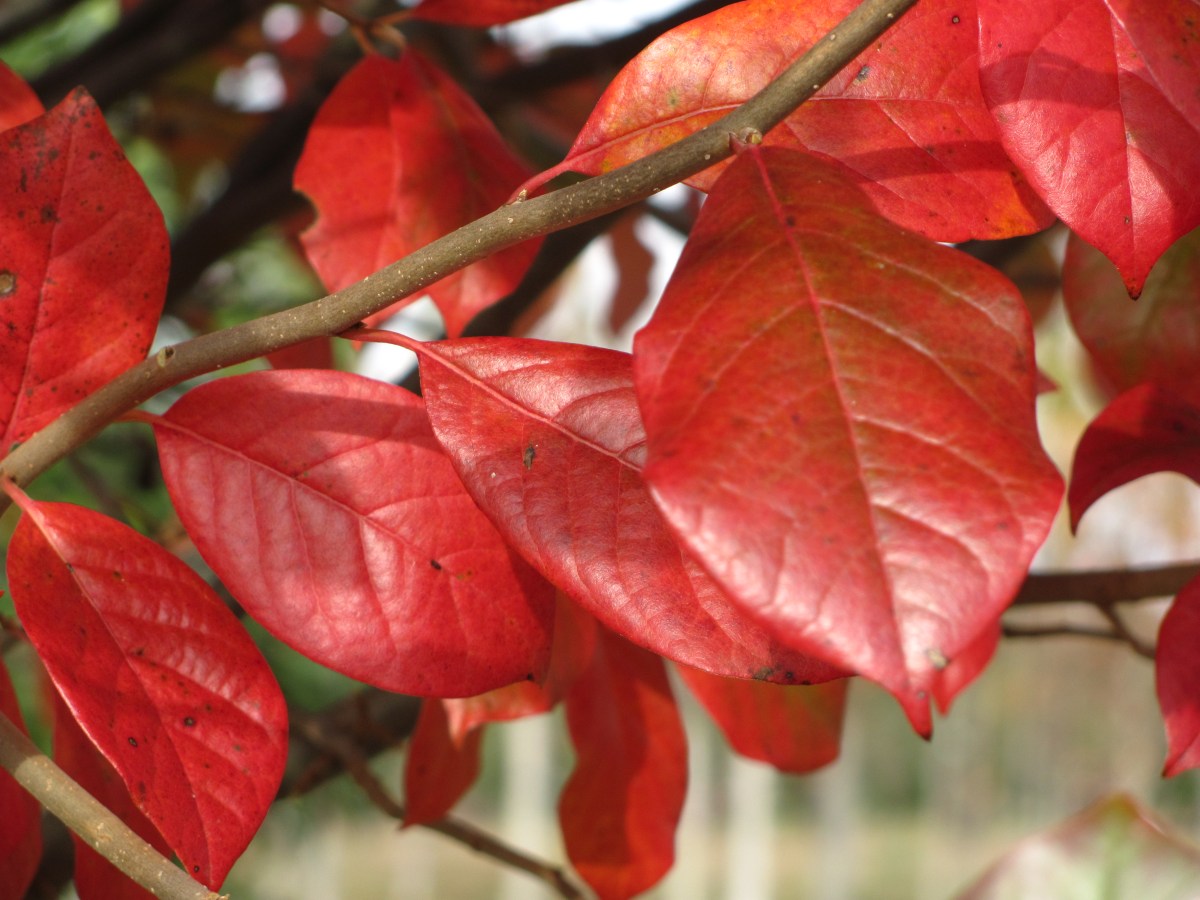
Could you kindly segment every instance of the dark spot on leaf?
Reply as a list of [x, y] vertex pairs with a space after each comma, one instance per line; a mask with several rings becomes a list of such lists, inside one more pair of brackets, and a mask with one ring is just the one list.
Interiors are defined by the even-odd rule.
[[526, 677], [525, 675], [525, 680], [530, 682], [534, 681], [534, 677], [532, 673], [527, 673]]
[[197, 865], [193, 865], [192, 869], [193, 873], [199, 873], [201, 868]]
[[117, 570], [112, 571], [112, 575], [116, 580], [120, 581], [124, 580], [122, 573]]
[[773, 667], [765, 666], [754, 671], [751, 677], [755, 680], [764, 681], [771, 677], [774, 671]]
[[866, 80], [870, 73], [870, 66], [863, 66], [859, 71], [855, 77], [856, 82], [860, 83]]
[[128, 743], [133, 747], [138, 747], [138, 743], [136, 739], [132, 736], [128, 738]]
[[813, 682], [808, 679], [804, 679], [799, 682], [800, 685], [805, 686], [811, 686]]
[[523, 463], [526, 470], [531, 470], [536, 454], [535, 445], [531, 444], [525, 449], [523, 456]]
[[951, 19], [951, 23], [954, 24], [959, 24], [960, 22], [960, 17], [956, 15], [954, 15]]
[[430, 564], [433, 569], [437, 571], [441, 571], [443, 567], [436, 559], [431, 559]]
[[40, 218], [42, 223], [48, 223], [55, 222], [57, 219], [56, 211], [53, 206], [47, 205], [41, 208], [40, 213]]
[[15, 293], [17, 281], [15, 274], [9, 270], [0, 270], [0, 297], [5, 297]]
[[195, 727], [196, 721], [192, 716], [188, 716], [183, 719], [183, 725], [186, 727]]
[[139, 647], [132, 651], [133, 655], [141, 657], [140, 656], [144, 655], [145, 649], [144, 647]]
[[1124, 224], [1129, 225], [1131, 221], [1130, 217], [1128, 216], [1123, 216]]
[[785, 217], [785, 224], [789, 227], [794, 227], [796, 223], [795, 216], [789, 215]]

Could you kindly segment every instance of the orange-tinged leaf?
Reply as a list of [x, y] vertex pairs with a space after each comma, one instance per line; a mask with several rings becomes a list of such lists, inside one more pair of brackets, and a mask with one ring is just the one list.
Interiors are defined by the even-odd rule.
[[[883, 216], [941, 242], [1003, 237], [1040, 230], [1054, 219], [1006, 156], [979, 88], [976, 30], [973, 0], [925, 0], [766, 137], [766, 144], [810, 151], [833, 162], [866, 191]], [[680, 26], [653, 43], [619, 74], [602, 98], [563, 163], [536, 179], [537, 184], [561, 170], [602, 173], [644, 156], [711, 123], [745, 101], [827, 33], [858, 4], [855, 0], [802, 4], [773, 0], [744, 0]], [[720, 170], [712, 168], [688, 183], [708, 189]]]
[[[171, 851], [167, 843], [145, 816], [139, 811], [121, 777], [84, 733], [61, 697], [56, 695], [54, 702], [54, 761], [73, 779], [165, 857], [170, 859]], [[72, 834], [75, 858], [74, 885], [80, 900], [150, 900], [154, 896], [128, 877], [76, 835]]]
[[482, 27], [503, 24], [527, 17], [566, 3], [571, 0], [425, 0], [412, 11], [413, 17], [459, 25]]
[[1057, 0], [979, 0], [980, 74], [984, 95], [994, 114], [1006, 149], [1053, 211], [1083, 238], [1114, 261], [1129, 292], [1136, 296], [1155, 261], [1177, 239], [1200, 224], [1200, 153], [1195, 152], [1200, 136], [1200, 42], [1197, 38], [1197, 0]]
[[53, 683], [88, 736], [118, 772], [138, 808], [149, 818], [196, 879], [215, 890], [256, 832], [279, 787], [287, 752], [287, 718], [284, 700], [270, 668], [231, 611], [197, 575], [157, 544], [101, 514], [65, 503], [38, 503], [14, 494], [23, 512], [9, 547], [8, 576], [15, 608]]
[[1195, 651], [1200, 644], [1200, 581], [1193, 580], [1183, 588], [1173, 602], [1160, 626], [1155, 657], [1156, 671], [1156, 690], [1166, 729], [1168, 745], [1163, 773], [1167, 778], [1200, 765], [1200, 655]]
[[929, 698], [944, 669], [995, 622], [1018, 588], [1053, 519], [1061, 493], [1060, 478], [1040, 446], [1034, 419], [1035, 370], [1029, 316], [1015, 287], [987, 265], [903, 231], [877, 216], [862, 193], [836, 170], [805, 154], [768, 148], [746, 150], [714, 187], [655, 315], [635, 340], [634, 372], [647, 435], [645, 478], [672, 528], [732, 598], [788, 644], [881, 683], [897, 697], [920, 733], [930, 729]]
[[[527, 172], [483, 113], [456, 83], [431, 63], [410, 49], [396, 62], [379, 56], [367, 57], [345, 76], [323, 105], [311, 128], [295, 176], [295, 188], [309, 196], [318, 210], [318, 219], [301, 237], [309, 259], [330, 291], [343, 288], [504, 204]], [[514, 289], [534, 256], [539, 242], [526, 241], [450, 275], [428, 288], [442, 313], [448, 334], [456, 336], [473, 316]], [[395, 310], [394, 306], [371, 319], [378, 323]]]
[[1173, 245], [1152, 268], [1139, 299], [1131, 301], [1116, 267], [1101, 253], [1073, 234], [1070, 238], [1063, 267], [1063, 299], [1073, 327], [1094, 362], [1113, 389], [1120, 392], [1146, 381], [1185, 389], [1200, 380], [1200, 229], [1196, 229]]
[[44, 108], [34, 92], [22, 78], [0, 61], [0, 131], [20, 125], [43, 114]]
[[6, 199], [0, 206], [0, 455], [146, 355], [163, 305], [169, 262], [168, 238], [160, 211], [109, 132], [94, 101], [79, 89], [44, 117], [0, 133], [0, 188]]
[[573, 866], [603, 900], [625, 900], [656, 884], [674, 863], [675, 832], [684, 801], [687, 781], [687, 748], [682, 723], [671, 692], [662, 660], [601, 628], [594, 660], [566, 697], [567, 721], [577, 761], [560, 797], [559, 816], [567, 852]]
[[680, 665], [678, 671], [683, 681], [720, 728], [733, 749], [743, 756], [771, 764], [781, 771], [798, 774], [815, 770], [835, 760], [839, 752], [848, 678], [810, 686], [781, 686], [758, 681], [723, 678]]
[[[36, 873], [42, 853], [41, 806], [7, 771], [0, 770], [0, 831], [0, 898], [22, 898]], [[0, 712], [24, 732], [24, 725], [7, 668], [0, 658]]]
[[1085, 512], [1099, 499], [1112, 490], [1143, 476], [1161, 471], [1174, 471], [1200, 483], [1200, 400], [1194, 384], [1190, 390], [1174, 389], [1144, 382], [1116, 397], [1088, 426], [1078, 444], [1072, 466], [1068, 496], [1072, 530], [1077, 528]]
[[418, 347], [424, 391], [433, 428], [472, 497], [523, 556], [600, 622], [633, 642], [663, 656], [717, 674], [789, 683], [825, 681], [846, 673], [788, 648], [734, 604], [680, 548], [651, 500], [641, 475], [645, 436], [635, 400], [629, 355], [603, 349], [522, 339], [484, 338], [441, 342]]
[[421, 399], [398, 387], [336, 370], [275, 370], [218, 379], [188, 392], [155, 425], [166, 484], [182, 521], [202, 555], [249, 614], [271, 632], [313, 660], [383, 689], [423, 696], [469, 696], [520, 680], [542, 678], [548, 664], [554, 600], [553, 588], [516, 556], [470, 499], [432, 433]]

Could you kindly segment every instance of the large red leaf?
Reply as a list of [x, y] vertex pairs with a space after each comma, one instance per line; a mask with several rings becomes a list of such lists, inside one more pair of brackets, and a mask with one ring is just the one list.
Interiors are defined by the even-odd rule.
[[182, 521], [202, 554], [247, 611], [274, 634], [317, 662], [385, 689], [425, 696], [470, 696], [516, 680], [542, 678], [549, 655], [554, 599], [552, 588], [511, 552], [467, 494], [433, 436], [420, 398], [398, 387], [338, 371], [290, 370], [258, 372], [211, 382], [186, 394], [156, 425], [165, 480]]
[[123, 525], [87, 509], [60, 503], [36, 503], [18, 496], [23, 512], [9, 547], [8, 576], [16, 611], [56, 687], [88, 736], [118, 772], [138, 805], [197, 879], [215, 889], [256, 832], [279, 787], [287, 752], [287, 717], [283, 697], [269, 667], [233, 614], [197, 575], [161, 547]]
[[640, 475], [645, 438], [633, 390], [629, 355], [585, 346], [516, 339], [492, 338], [451, 341], [418, 346], [423, 387], [433, 428], [471, 494], [514, 547], [551, 580], [601, 622], [633, 642], [669, 658], [717, 674], [788, 683], [826, 681], [845, 673], [786, 648], [737, 608], [679, 548], [653, 504]]
[[0, 455], [101, 385], [146, 356], [161, 309], [168, 271], [168, 239], [160, 211], [109, 132], [93, 100], [79, 89], [44, 117], [0, 134], [0, 247], [0, 434]]
[[479, 774], [483, 728], [474, 728], [457, 737], [451, 733], [451, 726], [442, 699], [429, 699], [424, 702], [410, 741], [404, 772], [405, 798], [404, 826], [424, 824], [443, 818], [474, 783]]
[[[309, 196], [319, 211], [316, 223], [301, 236], [307, 255], [329, 290], [341, 289], [503, 204], [528, 171], [509, 149], [486, 116], [455, 82], [411, 49], [397, 61], [370, 55], [345, 76], [323, 105], [310, 130], [295, 176], [295, 188]], [[539, 244], [530, 241], [489, 257], [437, 282], [429, 290], [442, 313], [449, 335], [457, 335], [477, 312], [509, 293], [519, 283]], [[380, 322], [390, 309], [372, 318]]]
[[566, 3], [571, 0], [425, 0], [411, 12], [414, 17], [453, 24], [484, 27], [511, 22]]
[[1017, 0], [979, 0], [980, 72], [984, 96], [994, 112], [1004, 145], [1046, 202], [1075, 232], [1114, 260], [1130, 293], [1137, 294], [1156, 259], [1177, 239], [1200, 224], [1200, 153], [1195, 152], [1200, 136], [1200, 44], [1194, 39], [1198, 0]]
[[[16, 900], [24, 896], [36, 873], [42, 853], [42, 846], [40, 804], [7, 772], [0, 769], [0, 837], [0, 898]], [[0, 712], [24, 732], [24, 726], [7, 668], [0, 658]]]
[[[767, 144], [807, 150], [833, 162], [868, 193], [881, 213], [904, 226], [941, 241], [1005, 237], [1039, 230], [1054, 220], [1006, 156], [979, 88], [974, 0], [925, 0], [766, 137]], [[564, 162], [537, 181], [564, 169], [598, 174], [637, 159], [708, 125], [753, 95], [857, 6], [857, 0], [802, 4], [770, 0], [745, 0], [684, 24], [654, 42], [617, 76], [600, 101]], [[690, 183], [709, 188], [718, 171], [711, 169]]]
[[1166, 727], [1168, 746], [1163, 776], [1170, 777], [1200, 765], [1200, 655], [1195, 651], [1200, 644], [1200, 581], [1192, 580], [1177, 596], [1160, 625], [1156, 655], [1156, 691]]
[[789, 644], [878, 681], [898, 697], [919, 732], [929, 729], [928, 695], [948, 664], [996, 620], [1014, 594], [1050, 525], [1061, 494], [1060, 478], [1040, 447], [1034, 420], [1035, 371], [1029, 317], [1016, 289], [989, 266], [901, 230], [877, 216], [856, 186], [819, 160], [786, 150], [746, 150], [713, 189], [652, 321], [635, 339], [634, 370], [648, 438], [645, 478], [671, 526], [723, 587]]
[[1175, 471], [1200, 483], [1200, 398], [1194, 388], [1186, 393], [1145, 382], [1118, 396], [1089, 425], [1079, 443], [1073, 460], [1068, 497], [1072, 529], [1076, 528], [1087, 509], [1109, 491], [1145, 475], [1163, 471]]
[[[137, 808], [128, 789], [117, 772], [85, 734], [64, 702], [56, 695], [54, 705], [54, 754], [56, 763], [71, 777], [140, 836], [166, 857], [170, 857], [171, 849], [159, 832]], [[154, 896], [128, 877], [76, 835], [72, 834], [75, 861], [74, 872], [74, 886], [80, 900], [149, 900]]]
[[559, 814], [567, 852], [574, 867], [603, 900], [624, 900], [653, 886], [673, 864], [675, 831], [685, 798], [687, 779], [687, 748], [682, 723], [672, 696], [662, 660], [601, 628], [595, 657], [566, 698], [567, 723], [578, 759], [560, 797]]
[[43, 114], [44, 109], [39, 99], [26, 82], [0, 61], [0, 131], [20, 125]]
[[678, 671], [684, 682], [720, 728], [733, 749], [743, 756], [768, 763], [783, 772], [802, 773], [816, 770], [838, 757], [848, 679], [843, 679], [813, 686], [781, 686], [763, 682], [723, 678], [686, 667], [679, 667]]
[[1100, 801], [1060, 825], [1025, 840], [991, 868], [979, 881], [958, 896], [956, 900], [1011, 900], [1034, 897], [1055, 898], [1137, 898], [1141, 900], [1194, 900], [1200, 879], [1200, 853], [1187, 841], [1166, 833], [1132, 798], [1120, 794]]
[[1200, 377], [1200, 228], [1178, 241], [1163, 255], [1147, 278], [1143, 292], [1136, 302], [1131, 300], [1117, 270], [1104, 255], [1073, 234], [1069, 240], [1063, 270], [1063, 298], [1074, 329], [1096, 365], [1115, 389], [1121, 391], [1146, 381], [1185, 387], [1195, 384]]

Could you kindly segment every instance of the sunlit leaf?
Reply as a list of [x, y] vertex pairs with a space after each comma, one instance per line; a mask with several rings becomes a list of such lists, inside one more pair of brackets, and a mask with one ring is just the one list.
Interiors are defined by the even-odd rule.
[[733, 604], [679, 548], [652, 502], [640, 475], [645, 438], [634, 395], [630, 359], [627, 354], [577, 345], [499, 338], [440, 342], [420, 349], [422, 383], [433, 427], [472, 496], [512, 544], [538, 569], [604, 624], [635, 643], [674, 660], [718, 674], [790, 683], [825, 681], [845, 673], [785, 648]]
[[1055, 828], [1025, 840], [988, 871], [979, 882], [958, 896], [958, 900], [1026, 900], [1034, 896], [1050, 898], [1137, 898], [1141, 900], [1192, 900], [1196, 895], [1196, 886], [1200, 881], [1200, 854], [1195, 848], [1162, 830], [1133, 799], [1122, 794], [1100, 801]]
[[[1005, 237], [1039, 230], [1054, 220], [1006, 155], [979, 89], [976, 27], [972, 1], [925, 0], [766, 137], [766, 144], [807, 150], [831, 162], [865, 191], [882, 214], [903, 226], [942, 241]], [[765, 86], [858, 5], [857, 0], [802, 4], [770, 0], [745, 0], [686, 23], [654, 42], [622, 71], [607, 90], [563, 163], [534, 180], [538, 183], [564, 169], [596, 175], [642, 157], [716, 121]], [[690, 182], [708, 189], [719, 172], [711, 169]]]
[[337, 371], [290, 370], [258, 372], [211, 382], [187, 393], [156, 425], [165, 480], [181, 519], [202, 554], [245, 609], [271, 632], [317, 662], [384, 689], [424, 696], [467, 696], [518, 680], [542, 678], [548, 661], [554, 601], [552, 587], [510, 551], [467, 494], [432, 434], [421, 399], [398, 387]]
[[1163, 471], [1175, 471], [1200, 483], [1200, 401], [1194, 390], [1185, 394], [1150, 383], [1144, 383], [1118, 396], [1089, 425], [1079, 443], [1073, 460], [1068, 497], [1072, 529], [1077, 528], [1084, 513], [1100, 498], [1110, 491], [1142, 476]]
[[85, 732], [120, 775], [138, 808], [150, 819], [195, 878], [215, 890], [257, 830], [280, 784], [287, 751], [287, 717], [283, 697], [268, 665], [233, 614], [196, 574], [158, 545], [114, 520], [75, 505], [19, 500], [23, 513], [9, 547], [8, 576], [15, 608], [52, 681]]
[[1014, 595], [1057, 510], [1061, 481], [1040, 446], [1034, 419], [1035, 372], [1029, 315], [1011, 282], [965, 255], [904, 232], [877, 216], [856, 185], [809, 155], [767, 148], [746, 150], [713, 190], [655, 315], [635, 340], [634, 369], [647, 435], [646, 481], [675, 532], [735, 600], [791, 645], [878, 681], [896, 695], [920, 733], [930, 728], [928, 700], [942, 670], [994, 623]]
[[[312, 200], [320, 215], [313, 227], [301, 235], [308, 257], [330, 291], [341, 289], [505, 203], [516, 185], [528, 174], [484, 114], [455, 82], [411, 49], [395, 62], [375, 54], [362, 60], [329, 96], [309, 131], [302, 158], [295, 169], [295, 186]], [[446, 277], [428, 289], [444, 316], [448, 334], [457, 335], [474, 314], [508, 294], [520, 280], [537, 250], [537, 241], [527, 241]], [[372, 318], [381, 322], [395, 307]]]
[[720, 728], [732, 748], [743, 756], [768, 763], [784, 772], [803, 773], [815, 770], [835, 760], [839, 752], [848, 679], [843, 679], [813, 686], [781, 686], [758, 681], [723, 678], [682, 666], [677, 669], [683, 681]]
[[[41, 806], [7, 771], [0, 770], [0, 830], [0, 896], [23, 897], [36, 874], [42, 853]], [[24, 732], [24, 725], [7, 668], [0, 658], [0, 712]]]
[[0, 251], [0, 447], [0, 455], [107, 381], [145, 357], [162, 307], [169, 263], [168, 239], [160, 211], [109, 132], [94, 101], [80, 89], [44, 117], [0, 134]]
[[583, 673], [566, 698], [567, 721], [577, 761], [559, 799], [559, 816], [570, 862], [602, 900], [622, 900], [650, 888], [670, 869], [674, 859], [675, 831], [683, 805], [687, 781], [687, 749], [683, 727], [670, 690], [662, 660], [602, 629], [591, 666]]
[[1196, 0], [1058, 0], [978, 0], [980, 27], [979, 73], [985, 98], [993, 111], [1006, 149], [1051, 208], [1071, 229], [1114, 261], [1130, 293], [1137, 294], [1155, 261], [1175, 240], [1200, 225], [1200, 153], [1195, 152], [1200, 138], [1200, 43], [1196, 38]]
[[1120, 392], [1146, 381], [1186, 388], [1200, 381], [1200, 228], [1178, 241], [1157, 261], [1137, 302], [1130, 299], [1116, 267], [1102, 254], [1074, 235], [1068, 242], [1063, 271], [1063, 298], [1074, 329], [1097, 366], [1113, 388]]

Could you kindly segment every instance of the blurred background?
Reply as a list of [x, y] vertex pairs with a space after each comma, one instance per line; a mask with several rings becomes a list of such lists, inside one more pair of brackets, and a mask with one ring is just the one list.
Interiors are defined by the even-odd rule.
[[[1200, 793], [1192, 773], [1165, 782], [1159, 776], [1165, 748], [1151, 662], [1117, 641], [1051, 636], [1005, 639], [988, 671], [959, 698], [928, 744], [914, 736], [892, 699], [868, 683], [853, 684], [841, 758], [819, 774], [793, 778], [733, 756], [698, 706], [677, 686], [688, 725], [690, 784], [674, 870], [650, 896], [664, 898], [951, 898], [1017, 841], [1116, 791], [1129, 792], [1186, 836], [1200, 836]], [[30, 80], [48, 107], [79, 82], [91, 90], [162, 208], [173, 236], [175, 263], [159, 343], [168, 343], [318, 297], [324, 292], [299, 253], [296, 236], [311, 218], [305, 201], [290, 192], [291, 173], [308, 123], [321, 100], [361, 53], [335, 9], [366, 16], [396, 11], [395, 3], [319, 4], [178, 0], [8, 0], [0, 5], [0, 59]], [[628, 58], [662, 30], [722, 3], [583, 0], [510, 26], [483, 31], [405, 22], [404, 34], [458, 77], [536, 169], [557, 163], [603, 87]], [[280, 801], [224, 888], [235, 896], [261, 898], [552, 897], [545, 885], [430, 831], [397, 829], [344, 775], [295, 799]], [[574, 229], [548, 243], [537, 280], [478, 324], [480, 333], [513, 333], [627, 349], [668, 278], [700, 199], [680, 187], [613, 219]], [[559, 713], [488, 729], [484, 775], [456, 814], [526, 852], [562, 865], [554, 805], [573, 758]], [[1148, 565], [1200, 557], [1200, 522], [1194, 485], [1176, 476], [1156, 474], [1100, 500], [1074, 537], [1060, 520], [1034, 568], [1056, 570]], [[1036, 315], [1039, 366], [1059, 387], [1038, 400], [1046, 448], [1065, 473], [1079, 435], [1107, 399], [1061, 311], [1056, 272], [1066, 235], [1055, 231], [1013, 242], [997, 258], [1025, 292]], [[160, 485], [151, 437], [143, 426], [117, 425], [38, 481], [31, 494], [97, 507], [129, 522], [200, 567]], [[255, 629], [292, 703], [314, 711], [355, 693], [357, 684], [312, 665]], [[1024, 628], [1105, 625], [1095, 610], [1080, 603], [1013, 611], [1010, 622]], [[46, 747], [50, 737], [33, 711], [38, 685], [27, 646], [5, 638], [5, 660], [22, 691], [34, 735]], [[355, 357], [337, 347], [339, 364], [401, 382], [410, 364], [401, 350], [375, 345]], [[392, 323], [419, 338], [438, 336], [441, 322], [430, 304], [415, 304]], [[1124, 609], [1138, 635], [1151, 642], [1167, 601], [1148, 601]], [[403, 747], [382, 752], [373, 763], [383, 783], [399, 797]], [[11, 511], [0, 524], [4, 542], [16, 523]]]

